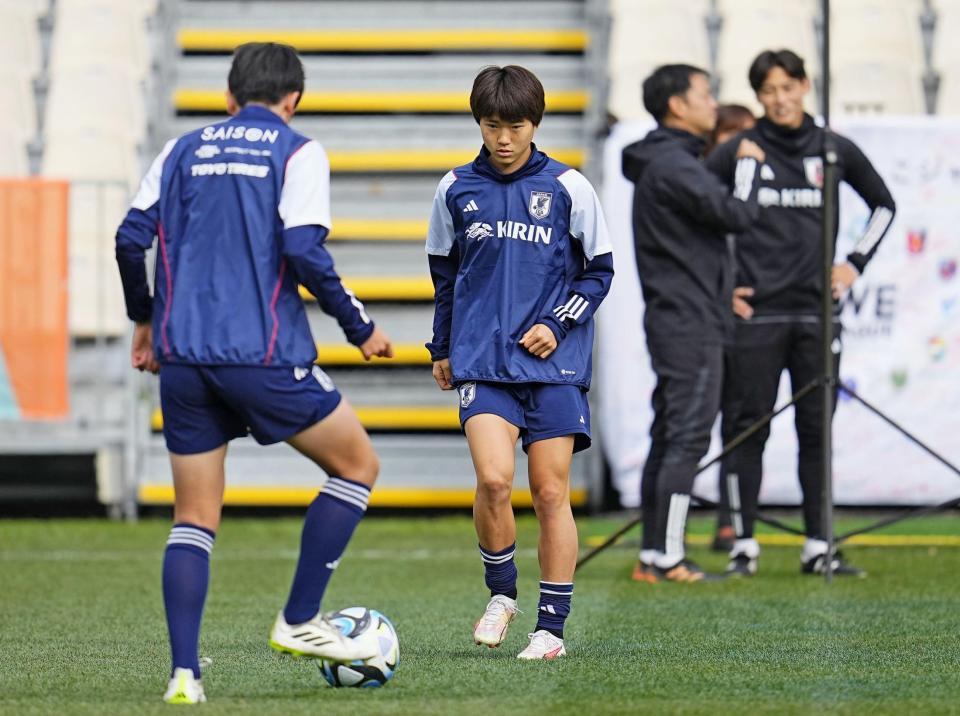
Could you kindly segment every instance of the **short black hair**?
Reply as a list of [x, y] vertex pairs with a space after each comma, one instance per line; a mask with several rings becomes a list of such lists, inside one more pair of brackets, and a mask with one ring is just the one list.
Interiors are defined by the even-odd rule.
[[304, 89], [304, 71], [302, 63], [295, 49], [288, 45], [270, 42], [262, 43], [253, 42], [241, 45], [235, 49], [228, 79], [228, 88], [241, 108], [250, 102], [262, 102], [269, 105], [275, 105], [285, 96], [292, 92], [301, 92], [301, 97]]
[[760, 53], [754, 60], [749, 69], [748, 78], [753, 91], [758, 92], [765, 81], [770, 71], [776, 67], [783, 69], [789, 77], [799, 80], [803, 80], [807, 78], [803, 59], [794, 52], [788, 49], [782, 49], [777, 51], [769, 50]]
[[671, 97], [684, 95], [691, 87], [691, 77], [698, 74], [709, 78], [709, 73], [701, 68], [686, 64], [670, 64], [657, 67], [651, 75], [644, 80], [642, 87], [643, 102], [646, 109], [651, 114], [658, 124], [662, 123], [668, 112], [668, 104]]
[[544, 89], [538, 78], [527, 69], [516, 65], [508, 65], [503, 67], [493, 66], [484, 67], [475, 78], [470, 96], [470, 108], [475, 119], [479, 124], [482, 118], [495, 116], [506, 122], [519, 122], [529, 119], [533, 125], [538, 126], [542, 119], [545, 107]]

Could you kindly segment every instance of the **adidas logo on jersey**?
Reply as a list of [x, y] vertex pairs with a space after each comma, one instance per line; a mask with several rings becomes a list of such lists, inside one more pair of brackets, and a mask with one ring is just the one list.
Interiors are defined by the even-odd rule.
[[478, 211], [479, 207], [474, 200], [470, 200], [467, 205], [463, 209], [463, 213], [466, 213]]

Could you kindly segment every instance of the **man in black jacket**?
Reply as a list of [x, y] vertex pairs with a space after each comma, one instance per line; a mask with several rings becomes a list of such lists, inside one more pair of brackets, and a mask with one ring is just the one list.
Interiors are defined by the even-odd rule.
[[637, 264], [645, 303], [644, 327], [652, 366], [658, 377], [652, 401], [655, 415], [651, 430], [652, 444], [642, 476], [643, 544], [633, 579], [646, 582], [668, 581], [693, 582], [703, 580], [705, 574], [684, 556], [684, 535], [691, 490], [699, 460], [708, 451], [711, 428], [719, 408], [725, 331], [730, 327], [729, 308], [733, 283], [724, 235], [747, 230], [758, 215], [756, 171], [764, 156], [754, 143], [744, 140], [736, 150], [735, 186], [732, 191], [703, 166], [699, 158], [716, 120], [716, 102], [711, 95], [707, 73], [689, 65], [669, 65], [658, 68], [643, 84], [643, 101], [659, 125], [645, 139], [624, 148], [622, 173], [635, 184], [633, 216]]
[[[732, 354], [728, 360], [725, 389], [738, 397], [738, 415], [724, 415], [725, 433], [737, 434], [773, 409], [782, 371], [788, 369], [794, 392], [822, 375], [821, 307], [823, 143], [824, 132], [803, 109], [803, 100], [810, 87], [802, 59], [789, 50], [761, 52], [749, 69], [749, 80], [766, 112], [756, 126], [714, 151], [706, 164], [731, 186], [737, 181], [737, 143], [746, 138], [758, 143], [767, 156], [760, 172], [760, 219], [736, 239], [737, 271], [734, 310], [737, 315]], [[872, 214], [860, 239], [845, 261], [835, 264], [830, 287], [835, 300], [839, 299], [864, 269], [893, 220], [895, 205], [888, 188], [859, 148], [851, 140], [835, 135], [838, 152], [838, 174], [864, 199]], [[822, 528], [821, 398], [815, 391], [796, 404], [795, 421], [799, 446], [798, 465], [807, 538], [801, 558], [803, 573], [823, 573], [828, 549]], [[733, 518], [737, 534], [727, 573], [754, 575], [760, 550], [753, 534], [761, 479], [763, 447], [770, 431], [767, 427], [733, 453], [723, 465], [732, 506], [738, 502], [742, 512]], [[861, 576], [865, 573], [837, 557], [832, 568], [836, 574]], [[833, 326], [835, 359], [839, 367], [840, 332], [838, 320]]]

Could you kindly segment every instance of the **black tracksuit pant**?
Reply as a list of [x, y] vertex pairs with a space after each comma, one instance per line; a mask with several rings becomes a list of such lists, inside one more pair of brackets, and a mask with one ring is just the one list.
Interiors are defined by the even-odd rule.
[[[789, 372], [793, 394], [822, 375], [822, 352], [819, 319], [799, 317], [793, 320], [775, 321], [757, 317], [749, 321], [737, 320], [732, 347], [728, 354], [724, 383], [724, 442], [728, 441], [774, 409], [781, 375], [784, 369]], [[795, 404], [795, 424], [798, 442], [798, 473], [803, 496], [803, 511], [807, 538], [822, 539], [822, 498], [823, 492], [821, 442], [822, 393], [816, 389]], [[728, 456], [721, 467], [737, 538], [753, 538], [762, 476], [762, 455], [770, 430], [769, 424]], [[835, 369], [839, 368], [840, 353], [838, 342], [834, 351]], [[839, 337], [839, 323], [834, 323], [834, 336]]]
[[672, 554], [682, 554], [689, 497], [700, 460], [709, 449], [711, 431], [719, 408], [723, 366], [723, 344], [721, 339], [681, 338], [651, 335], [648, 331], [647, 341], [652, 367], [657, 376], [657, 384], [652, 397], [654, 420], [650, 431], [652, 442], [641, 480], [641, 493], [643, 524], [642, 548]]

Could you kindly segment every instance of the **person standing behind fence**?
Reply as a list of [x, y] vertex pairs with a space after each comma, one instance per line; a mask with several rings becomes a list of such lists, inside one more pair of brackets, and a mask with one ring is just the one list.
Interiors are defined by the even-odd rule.
[[[207, 700], [199, 678], [198, 639], [209, 579], [209, 561], [220, 520], [225, 479], [224, 464], [229, 440], [251, 433], [261, 445], [286, 441], [330, 476], [306, 512], [299, 559], [287, 602], [276, 618], [268, 642], [273, 649], [297, 655], [343, 662], [372, 657], [378, 648], [371, 640], [348, 639], [319, 612], [325, 588], [365, 510], [380, 464], [357, 415], [316, 362], [317, 353], [297, 285], [303, 283], [365, 357], [393, 355], [390, 340], [371, 320], [361, 303], [342, 284], [324, 244], [330, 226], [329, 163], [321, 145], [287, 127], [304, 89], [304, 67], [292, 46], [251, 42], [236, 49], [228, 80], [227, 105], [232, 118], [169, 141], [147, 173], [115, 240], [129, 319], [136, 322], [131, 353], [133, 368], [159, 373], [165, 437], [171, 460], [175, 493], [174, 521], [163, 560], [162, 583], [173, 665], [164, 701], [191, 705]], [[156, 237], [160, 237], [154, 296], [149, 293], [143, 256]]]
[[644, 327], [653, 370], [658, 375], [653, 397], [654, 418], [650, 433], [652, 441], [641, 482], [643, 542], [633, 580], [644, 582], [699, 582], [708, 575], [685, 557], [684, 542], [687, 510], [698, 463], [709, 447], [710, 433], [719, 407], [724, 343], [731, 297], [724, 292], [732, 285], [725, 234], [747, 229], [758, 215], [756, 171], [764, 155], [753, 142], [743, 141], [737, 151], [737, 182], [733, 192], [702, 166], [700, 159], [708, 135], [715, 128], [717, 104], [710, 91], [708, 73], [696, 67], [680, 64], [661, 66], [643, 82], [643, 103], [659, 125], [646, 138], [623, 149], [623, 174], [634, 183], [633, 224], [637, 264], [645, 304]]
[[[716, 126], [709, 136], [704, 151], [704, 158], [708, 157], [717, 146], [725, 143], [741, 132], [754, 127], [756, 123], [756, 119], [751, 110], [740, 104], [725, 104], [718, 108]], [[718, 473], [718, 491], [719, 495], [716, 533], [712, 545], [714, 551], [729, 552], [733, 546], [735, 535], [730, 513], [726, 483], [721, 469]], [[735, 408], [736, 396], [727, 391], [723, 391], [721, 399], [721, 414], [723, 419], [721, 432], [724, 445], [735, 436], [728, 432], [732, 424], [730, 419]], [[728, 253], [733, 263], [735, 235], [727, 234]], [[729, 296], [731, 292], [743, 292], [742, 288], [725, 289], [724, 294]], [[729, 357], [725, 349], [724, 362], [726, 373]], [[732, 339], [732, 324], [727, 338]], [[735, 269], [730, 275], [731, 281], [735, 273]], [[724, 387], [729, 384], [724, 380]]]
[[[736, 240], [737, 292], [734, 302], [736, 321], [731, 369], [726, 373], [726, 391], [736, 395], [737, 417], [729, 432], [735, 436], [773, 410], [783, 369], [789, 370], [793, 392], [822, 377], [821, 296], [826, 287], [822, 286], [822, 203], [824, 130], [803, 109], [803, 101], [811, 86], [801, 58], [790, 50], [762, 51], [749, 68], [749, 81], [765, 111], [757, 126], [717, 149], [706, 162], [730, 186], [737, 181], [736, 146], [744, 137], [761, 145], [768, 159], [761, 169], [760, 219]], [[848, 183], [868, 205], [872, 213], [852, 252], [833, 268], [830, 288], [835, 302], [853, 284], [877, 250], [893, 219], [896, 206], [888, 188], [862, 151], [850, 140], [836, 134], [839, 179]], [[823, 574], [829, 549], [822, 527], [823, 472], [821, 442], [822, 402], [817, 391], [801, 399], [795, 406], [795, 423], [799, 447], [798, 470], [802, 490], [806, 539], [800, 559], [803, 574]], [[756, 573], [759, 548], [754, 532], [761, 479], [763, 449], [770, 432], [768, 425], [728, 456], [721, 468], [729, 487], [731, 506], [740, 505], [740, 515], [734, 514], [737, 535], [727, 573], [748, 576]], [[838, 552], [831, 569], [837, 575], [866, 576], [863, 571], [847, 563]], [[833, 348], [837, 369], [840, 357], [840, 323], [835, 318]]]

